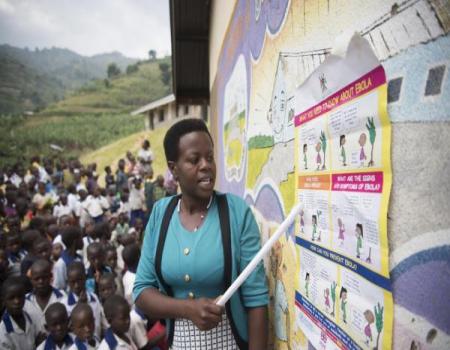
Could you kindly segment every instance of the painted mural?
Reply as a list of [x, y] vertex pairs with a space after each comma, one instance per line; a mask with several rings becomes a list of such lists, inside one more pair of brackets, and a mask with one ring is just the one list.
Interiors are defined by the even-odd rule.
[[[329, 53], [336, 36], [345, 31], [358, 32], [367, 40], [385, 69], [388, 81], [389, 114], [395, 130], [395, 123], [426, 121], [450, 122], [450, 80], [448, 72], [450, 61], [450, 4], [448, 0], [360, 1], [319, 0], [315, 1], [295, 0], [238, 0], [236, 4], [222, 48], [213, 88], [214, 101], [211, 105], [212, 125], [215, 131], [220, 173], [218, 188], [242, 196], [253, 208], [261, 229], [263, 241], [270, 236], [288, 213], [295, 201], [294, 164], [294, 120], [295, 90], [324, 60]], [[450, 347], [450, 229], [446, 228], [438, 232], [422, 232], [406, 238], [402, 230], [392, 230], [388, 232], [391, 249], [390, 265], [394, 302], [394, 322], [393, 349], [442, 349]], [[296, 254], [293, 227], [273, 249], [265, 262], [271, 294], [270, 314], [271, 332], [271, 349], [307, 349], [311, 346], [296, 322], [295, 293]], [[395, 163], [393, 163], [395, 187]]]

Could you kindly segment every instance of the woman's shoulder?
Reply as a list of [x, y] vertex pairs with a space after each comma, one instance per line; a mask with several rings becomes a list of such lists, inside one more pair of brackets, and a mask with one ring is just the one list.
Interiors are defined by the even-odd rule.
[[164, 197], [156, 201], [154, 205], [153, 210], [157, 211], [154, 213], [158, 215], [163, 215], [166, 209], [171, 201], [174, 197], [178, 197], [175, 195], [174, 196], [170, 196]]
[[236, 205], [242, 207], [248, 207], [248, 205], [243, 198], [231, 193], [225, 193], [217, 192], [218, 195], [225, 195], [230, 206], [231, 205]]

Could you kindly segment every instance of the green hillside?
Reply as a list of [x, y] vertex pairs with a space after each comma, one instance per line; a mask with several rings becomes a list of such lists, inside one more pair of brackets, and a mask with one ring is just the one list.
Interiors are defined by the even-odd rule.
[[[91, 82], [65, 99], [51, 105], [38, 114], [31, 116], [0, 116], [0, 167], [8, 164], [12, 164], [21, 159], [27, 160], [34, 155], [40, 155], [50, 157], [58, 156], [69, 157], [76, 157], [102, 147], [134, 133], [144, 130], [144, 116], [131, 116], [129, 112], [170, 93], [171, 82], [167, 78], [170, 71], [170, 57], [163, 59], [137, 64], [130, 74], [123, 73], [105, 83], [104, 79]], [[163, 74], [159, 65], [168, 66], [168, 73]], [[62, 148], [62, 152], [55, 150], [55, 145]]]
[[124, 72], [129, 65], [135, 64], [138, 60], [128, 58], [117, 52], [102, 54], [90, 57], [82, 56], [67, 49], [55, 48], [30, 51], [8, 45], [0, 45], [0, 114], [11, 114], [16, 115], [21, 114], [25, 111], [33, 111], [42, 110], [45, 106], [62, 98], [68, 91], [78, 89], [93, 79], [105, 79], [108, 65], [114, 63]]
[[128, 74], [124, 73], [114, 78], [106, 80], [97, 80], [90, 82], [63, 100], [51, 105], [40, 114], [42, 115], [69, 115], [86, 114], [125, 113], [133, 110], [152, 101], [165, 96], [171, 92], [171, 82], [163, 83], [162, 74], [160, 68], [160, 64], [168, 64], [170, 68], [170, 57], [149, 62], [141, 62], [134, 65], [138, 70]]

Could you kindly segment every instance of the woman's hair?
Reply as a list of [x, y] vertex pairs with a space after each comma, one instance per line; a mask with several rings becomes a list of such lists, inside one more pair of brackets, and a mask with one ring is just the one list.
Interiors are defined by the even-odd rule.
[[347, 289], [344, 287], [341, 288], [341, 289], [339, 298], [342, 299], [342, 295], [344, 292], [347, 293]]
[[362, 238], [363, 236], [363, 228], [362, 224], [358, 223], [357, 222], [356, 227], [359, 228], [361, 235]]
[[345, 135], [341, 135], [340, 138], [340, 145], [342, 145], [342, 141], [345, 139]]
[[182, 136], [192, 132], [203, 132], [207, 133], [212, 142], [212, 138], [206, 125], [203, 120], [199, 119], [191, 118], [187, 118], [189, 119], [184, 119], [172, 125], [167, 132], [164, 138], [164, 149], [167, 162], [172, 161], [177, 161], [179, 154], [179, 142]]

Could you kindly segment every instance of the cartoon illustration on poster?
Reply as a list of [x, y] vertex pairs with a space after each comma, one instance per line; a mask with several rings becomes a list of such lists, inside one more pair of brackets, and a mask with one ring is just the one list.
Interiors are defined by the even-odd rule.
[[393, 307], [388, 265], [386, 219], [391, 180], [390, 157], [390, 126], [386, 110], [386, 82], [384, 72], [366, 41], [358, 35], [354, 35], [349, 42], [345, 56], [330, 55], [296, 91], [296, 154], [297, 200], [304, 205], [298, 219], [296, 238], [299, 265], [295, 301], [299, 311], [299, 325], [311, 343], [318, 349], [369, 349], [389, 348], [392, 341], [391, 336]]

